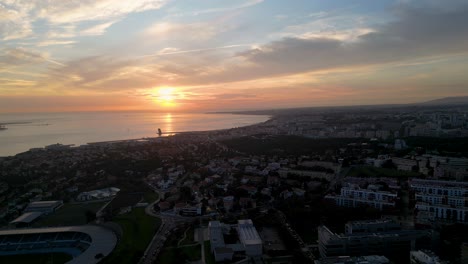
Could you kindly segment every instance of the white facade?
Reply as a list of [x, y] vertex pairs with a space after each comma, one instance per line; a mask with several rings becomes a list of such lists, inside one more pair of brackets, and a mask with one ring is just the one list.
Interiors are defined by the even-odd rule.
[[392, 192], [375, 190], [366, 189], [362, 189], [356, 186], [350, 187], [342, 187], [340, 195], [328, 195], [324, 198], [334, 200], [338, 206], [349, 207], [371, 206], [380, 210], [381, 210], [387, 207], [395, 207], [395, 202], [397, 198], [397, 194]]
[[420, 213], [430, 220], [441, 219], [457, 222], [468, 222], [468, 182], [441, 181], [437, 180], [427, 180], [415, 179], [410, 182], [410, 186], [416, 193], [415, 197], [417, 202], [415, 207]]

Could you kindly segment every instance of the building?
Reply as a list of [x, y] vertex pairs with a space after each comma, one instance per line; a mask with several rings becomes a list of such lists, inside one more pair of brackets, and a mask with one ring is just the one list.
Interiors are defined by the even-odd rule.
[[314, 261], [314, 264], [388, 264], [390, 263], [389, 259], [383, 256], [373, 255], [371, 256], [365, 256], [353, 257], [347, 256], [329, 257]]
[[121, 190], [118, 188], [112, 187], [108, 187], [110, 188], [107, 188], [85, 192], [80, 193], [77, 197], [77, 201], [84, 201], [95, 200], [108, 199], [115, 196]]
[[221, 222], [217, 221], [210, 221], [208, 226], [211, 246], [211, 250], [215, 257], [215, 261], [217, 262], [221, 261], [232, 260], [232, 259], [234, 252], [232, 248], [226, 247], [226, 245], [224, 241], [223, 230], [223, 226]]
[[87, 263], [91, 264], [100, 262], [102, 258], [110, 254], [117, 243], [117, 236], [109, 229], [97, 226], [86, 225], [84, 226], [76, 226], [48, 228], [19, 229], [5, 230], [0, 230], [0, 256], [11, 255], [33, 254], [58, 252], [68, 254], [74, 258], [66, 263], [73, 264]]
[[63, 201], [38, 201], [36, 202], [32, 202], [25, 208], [24, 213], [31, 212], [40, 212], [46, 215], [56, 211], [59, 208], [63, 205]]
[[410, 263], [413, 264], [448, 264], [448, 262], [442, 261], [431, 251], [425, 250], [420, 250], [416, 251], [411, 251], [410, 254]]
[[262, 241], [256, 229], [253, 224], [252, 220], [248, 219], [246, 220], [238, 220], [238, 232], [240, 241], [245, 249], [246, 255], [251, 257], [258, 256], [262, 256]]
[[324, 197], [328, 200], [332, 200], [339, 206], [346, 207], [350, 207], [354, 208], [364, 206], [370, 206], [375, 208], [381, 210], [388, 208], [394, 208], [396, 203], [397, 193], [392, 191], [383, 191], [376, 188], [372, 188], [362, 189], [358, 185], [352, 184], [347, 187], [342, 187], [339, 195], [331, 194]]
[[461, 263], [468, 263], [468, 243], [462, 243], [461, 248]]
[[363, 221], [361, 222], [353, 222], [347, 224], [346, 234], [338, 234], [333, 232], [323, 225], [318, 227], [319, 249], [321, 257], [341, 256], [383, 255], [389, 258], [406, 253], [409, 254], [410, 250], [414, 250], [418, 241], [420, 245], [432, 242], [432, 231], [406, 230], [397, 229], [395, 224], [384, 221], [380, 222], [376, 221]]
[[[217, 221], [210, 221], [208, 226], [211, 246], [211, 252], [213, 253], [216, 262], [231, 260], [234, 254], [243, 254], [247, 257], [258, 257], [263, 255], [263, 246], [262, 241], [258, 233], [251, 220], [247, 219], [248, 220], [238, 220], [238, 225], [227, 225]], [[237, 234], [237, 242], [232, 241], [232, 234]], [[231, 243], [227, 243], [224, 236], [230, 236]]]
[[417, 212], [417, 221], [421, 223], [439, 221], [461, 222], [468, 223], [468, 182], [463, 182], [434, 180], [412, 179], [409, 184], [411, 188], [415, 193], [416, 203], [415, 207]]
[[417, 167], [418, 165], [418, 161], [416, 160], [408, 159], [393, 157], [392, 160], [393, 164], [396, 166], [398, 170], [407, 171], [411, 171]]
[[387, 220], [380, 220], [358, 221], [352, 221], [345, 224], [345, 234], [353, 234], [366, 233], [387, 232], [401, 230], [401, 225], [391, 220]]
[[12, 225], [18, 228], [19, 227], [24, 227], [29, 226], [41, 216], [42, 216], [43, 213], [41, 212], [26, 212], [9, 223]]
[[234, 204], [234, 196], [227, 196], [223, 198], [223, 204], [226, 211], [230, 211], [232, 208]]
[[184, 203], [179, 203], [174, 206], [174, 213], [187, 216], [197, 216], [202, 215], [202, 209], [201, 204], [199, 204], [195, 206], [188, 205]]

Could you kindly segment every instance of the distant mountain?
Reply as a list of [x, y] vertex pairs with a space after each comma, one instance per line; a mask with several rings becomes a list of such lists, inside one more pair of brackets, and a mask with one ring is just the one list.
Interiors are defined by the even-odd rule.
[[425, 102], [420, 103], [417, 105], [457, 105], [468, 104], [468, 96], [462, 96], [458, 97], [449, 97], [438, 99], [433, 100]]

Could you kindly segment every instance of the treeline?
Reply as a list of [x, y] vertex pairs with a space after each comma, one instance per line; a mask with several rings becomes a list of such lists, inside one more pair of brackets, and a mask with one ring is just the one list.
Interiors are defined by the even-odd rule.
[[405, 139], [407, 145], [414, 148], [419, 147], [424, 149], [428, 151], [438, 151], [441, 155], [452, 156], [456, 156], [463, 157], [468, 156], [468, 137], [456, 138], [449, 138], [427, 137], [410, 137]]
[[236, 150], [250, 154], [259, 155], [274, 154], [297, 155], [305, 155], [313, 153], [319, 154], [323, 154], [330, 151], [334, 151], [341, 147], [345, 146], [350, 143], [356, 143], [365, 142], [365, 139], [351, 139], [337, 138], [315, 139], [297, 136], [272, 136], [258, 137], [250, 136], [248, 137], [244, 137], [225, 140], [222, 143], [226, 144], [227, 146]]

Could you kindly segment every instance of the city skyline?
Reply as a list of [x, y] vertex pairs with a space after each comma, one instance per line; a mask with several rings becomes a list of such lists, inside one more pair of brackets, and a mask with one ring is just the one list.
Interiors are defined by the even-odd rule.
[[468, 65], [468, 4], [464, 1], [417, 1], [409, 0], [387, 1], [273, 1], [264, 0], [222, 1], [141, 0], [116, 2], [107, 0], [96, 1], [31, 3], [27, 1], [0, 1], [0, 112], [134, 110], [192, 111], [233, 110], [319, 106], [410, 103], [452, 96], [467, 96], [468, 78], [465, 73]]

